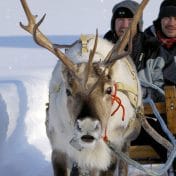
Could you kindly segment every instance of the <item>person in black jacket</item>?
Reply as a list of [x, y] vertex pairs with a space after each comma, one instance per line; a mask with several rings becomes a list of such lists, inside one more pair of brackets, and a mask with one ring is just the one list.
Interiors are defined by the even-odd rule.
[[[161, 4], [159, 13], [158, 18], [154, 21], [152, 26], [148, 27], [144, 32], [144, 36], [143, 49], [144, 57], [139, 62], [135, 64], [138, 65], [138, 74], [140, 79], [146, 82], [157, 86], [163, 90], [164, 85], [176, 85], [176, 1], [172, 0], [164, 0]], [[164, 100], [164, 97], [151, 88], [147, 88], [145, 91], [146, 96], [150, 95], [155, 102]]]
[[[123, 35], [128, 28], [130, 24], [133, 19], [134, 15], [136, 12], [139, 5], [136, 1], [128, 0], [124, 0], [114, 6], [112, 10], [112, 16], [111, 20], [110, 29], [104, 36], [104, 38], [112, 42], [112, 43], [116, 43]], [[133, 39], [132, 46], [132, 51], [130, 55], [135, 63], [140, 58], [141, 50], [143, 48], [139, 47], [143, 45], [141, 45], [143, 35], [142, 32], [143, 21], [142, 16], [137, 26], [137, 30], [136, 34]]]
[[[152, 86], [156, 86], [162, 90], [165, 85], [176, 85], [176, 0], [165, 0], [161, 3], [158, 18], [154, 21], [152, 26], [148, 27], [144, 32], [143, 49], [143, 58], [139, 58], [141, 59], [135, 62], [138, 69], [138, 73], [139, 79], [143, 82], [148, 84], [150, 86], [143, 86], [143, 97], [149, 96], [156, 102], [164, 101], [164, 96], [156, 89]], [[134, 145], [139, 143], [144, 144], [150, 144], [156, 151], [164, 161], [167, 159], [167, 151], [161, 146], [154, 141], [142, 130], [138, 138], [133, 143]], [[165, 135], [161, 129], [159, 123], [152, 120], [148, 120], [151, 125], [161, 134], [165, 137]], [[175, 176], [176, 176], [176, 160], [173, 163], [174, 172]], [[165, 119], [164, 114], [162, 119]]]

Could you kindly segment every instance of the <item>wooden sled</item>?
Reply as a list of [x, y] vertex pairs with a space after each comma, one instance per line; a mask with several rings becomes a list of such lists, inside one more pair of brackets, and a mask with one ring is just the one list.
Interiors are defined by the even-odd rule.
[[[156, 106], [160, 114], [166, 114], [166, 120], [168, 129], [172, 132], [172, 134], [176, 135], [176, 86], [165, 86], [164, 90], [165, 92], [165, 102], [163, 102], [155, 103]], [[130, 149], [129, 154], [131, 158], [143, 164], [148, 164], [161, 163], [163, 162], [160, 158], [158, 154], [156, 152], [151, 146], [147, 145], [139, 145], [135, 146], [131, 146]], [[145, 105], [144, 109], [145, 113], [145, 115], [149, 115], [153, 114], [153, 112], [150, 105]]]

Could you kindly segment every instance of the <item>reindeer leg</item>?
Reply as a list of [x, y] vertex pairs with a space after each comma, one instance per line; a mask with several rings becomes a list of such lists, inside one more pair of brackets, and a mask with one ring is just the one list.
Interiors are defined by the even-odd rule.
[[66, 156], [65, 154], [55, 150], [53, 150], [52, 153], [52, 163], [54, 172], [54, 176], [67, 176], [67, 167]]
[[105, 175], [101, 175], [100, 173], [101, 172], [95, 169], [90, 172], [90, 176], [103, 176]]
[[128, 176], [128, 164], [124, 161], [120, 160], [119, 165], [119, 176]]
[[104, 171], [106, 172], [101, 172], [99, 176], [113, 176], [113, 173], [108, 171]]
[[[119, 168], [118, 173], [119, 171], [119, 176], [128, 176], [128, 164], [124, 161], [120, 160], [119, 163]], [[128, 141], [127, 143], [125, 143], [122, 149], [123, 152], [128, 155], [128, 151], [130, 144]]]

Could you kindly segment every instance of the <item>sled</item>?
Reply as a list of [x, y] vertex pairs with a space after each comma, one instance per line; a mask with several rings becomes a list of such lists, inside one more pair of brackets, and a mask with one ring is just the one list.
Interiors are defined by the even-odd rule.
[[[161, 102], [155, 103], [159, 113], [161, 114], [165, 114], [166, 116], [166, 121], [168, 129], [170, 130], [173, 135], [176, 135], [176, 86], [165, 86], [164, 90], [165, 92], [165, 102]], [[131, 158], [143, 164], [151, 164], [158, 163], [162, 163], [165, 161], [162, 161], [158, 154], [156, 152], [151, 146], [147, 145], [137, 145], [135, 146], [131, 146], [130, 149], [129, 154]], [[150, 105], [145, 105], [144, 108], [145, 115], [152, 115], [153, 113], [153, 111]]]

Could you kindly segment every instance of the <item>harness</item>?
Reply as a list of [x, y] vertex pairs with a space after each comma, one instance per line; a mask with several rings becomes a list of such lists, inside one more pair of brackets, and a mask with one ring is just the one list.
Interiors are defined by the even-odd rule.
[[[138, 85], [136, 87], [132, 87], [131, 85], [124, 83], [120, 82], [116, 82], [114, 85], [114, 92], [111, 96], [112, 100], [112, 106], [115, 102], [117, 105], [117, 106], [115, 110], [111, 113], [111, 116], [114, 116], [117, 111], [121, 108], [122, 110], [122, 121], [126, 120], [125, 119], [125, 109], [124, 105], [123, 105], [121, 100], [118, 96], [118, 92], [121, 92], [127, 96], [130, 101], [130, 103], [135, 110], [136, 113], [138, 110], [138, 87], [139, 87], [137, 79], [135, 72], [132, 67], [130, 63], [127, 61], [125, 61], [132, 76], [132, 79], [136, 81], [136, 84], [134, 85]], [[105, 129], [104, 137], [103, 135], [103, 139], [106, 143], [108, 141], [107, 130], [107, 126]]]

